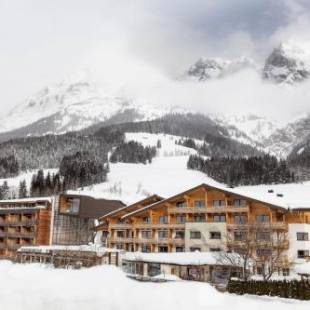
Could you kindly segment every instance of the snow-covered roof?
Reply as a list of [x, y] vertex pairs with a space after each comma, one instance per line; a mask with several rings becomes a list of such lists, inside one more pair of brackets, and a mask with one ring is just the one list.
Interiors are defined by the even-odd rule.
[[52, 203], [52, 197], [32, 197], [30, 198], [26, 198], [14, 199], [0, 200], [0, 204], [7, 203], [13, 204], [16, 203], [33, 203], [45, 201], [44, 202]]
[[181, 265], [235, 265], [242, 266], [240, 256], [237, 254], [217, 252], [200, 252], [184, 252], [162, 253], [152, 253], [130, 252], [126, 252], [122, 257], [123, 260], [129, 261], [133, 261], [159, 263]]
[[39, 246], [24, 246], [20, 247], [17, 251], [20, 252], [24, 252], [43, 253], [48, 253], [52, 251], [69, 251], [90, 252], [95, 252], [98, 254], [102, 254], [110, 252], [119, 252], [119, 250], [107, 248], [97, 244], [92, 244], [88, 245], [71, 245], [67, 246], [63, 245], [59, 245]]

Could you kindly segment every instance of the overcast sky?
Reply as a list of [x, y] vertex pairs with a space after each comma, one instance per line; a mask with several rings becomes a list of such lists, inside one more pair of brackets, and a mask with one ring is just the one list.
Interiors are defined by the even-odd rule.
[[[138, 96], [140, 82], [143, 87], [140, 94], [147, 98], [155, 95], [151, 90], [159, 92], [157, 100], [180, 101], [169, 93], [169, 87], [174, 88], [165, 79], [181, 72], [201, 56], [236, 57], [242, 55], [249, 56], [260, 62], [279, 42], [290, 39], [308, 40], [310, 35], [309, 26], [310, 0], [140, 0], [0, 0], [0, 60], [1, 114], [46, 85], [60, 81], [67, 75], [83, 70], [96, 71], [96, 77], [106, 81], [112, 81], [115, 88], [131, 83], [135, 93]], [[198, 97], [215, 99], [218, 89], [217, 85], [211, 95], [200, 90], [195, 90], [194, 100], [201, 101]], [[295, 104], [298, 113], [303, 111], [306, 105], [304, 97], [300, 92], [300, 101]], [[184, 104], [194, 96], [188, 89], [184, 88], [182, 96]], [[273, 89], [268, 89], [261, 99], [269, 101]], [[233, 83], [226, 87], [234, 90], [242, 85]], [[226, 98], [222, 98], [221, 109], [225, 108]], [[284, 94], [280, 94], [274, 98], [281, 101]], [[257, 106], [259, 102], [255, 99], [252, 104]], [[249, 102], [247, 97], [239, 100]], [[255, 86], [259, 82], [253, 77]], [[259, 85], [257, 91], [264, 92]], [[240, 76], [239, 81], [244, 81]], [[295, 92], [291, 96], [295, 98]]]

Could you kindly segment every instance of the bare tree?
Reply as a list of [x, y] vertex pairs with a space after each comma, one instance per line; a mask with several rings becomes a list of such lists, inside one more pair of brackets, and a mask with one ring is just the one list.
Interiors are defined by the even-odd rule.
[[[264, 280], [269, 280], [274, 273], [281, 267], [285, 266], [286, 262], [284, 254], [287, 245], [286, 240], [286, 231], [278, 230], [273, 229], [272, 224], [243, 224], [241, 225], [236, 225], [234, 229], [230, 230], [227, 235], [227, 253], [222, 253], [219, 259], [223, 262], [228, 262], [233, 266], [238, 266], [242, 265], [242, 279], [246, 281], [249, 279], [251, 269], [258, 269]], [[240, 255], [235, 257], [230, 255], [231, 251]]]

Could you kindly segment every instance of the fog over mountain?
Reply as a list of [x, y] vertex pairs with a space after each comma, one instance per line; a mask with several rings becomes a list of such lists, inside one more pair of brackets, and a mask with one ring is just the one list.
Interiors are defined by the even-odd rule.
[[[273, 81], [261, 79], [266, 59], [282, 44], [294, 39], [300, 45], [306, 46], [305, 42], [310, 41], [309, 28], [309, 2], [301, 0], [269, 0], [205, 1], [201, 0], [185, 1], [125, 1], [95, 0], [90, 4], [82, 0], [54, 1], [31, 0], [31, 5], [15, 0], [0, 2], [0, 47], [3, 53], [0, 60], [1, 110], [2, 117], [15, 106], [20, 104], [40, 90], [60, 82], [68, 76], [77, 72], [86, 72], [90, 83], [95, 82], [111, 96], [129, 98], [153, 105], [167, 106], [167, 110], [176, 105], [198, 112], [237, 115], [257, 114], [280, 120], [283, 124], [309, 112], [310, 88], [307, 79], [297, 85], [274, 85]], [[254, 66], [245, 66], [241, 71], [234, 65], [225, 66], [227, 70], [220, 77], [205, 84], [178, 78], [200, 59], [219, 59], [231, 64], [237, 59], [252, 59]], [[5, 29], [10, 29], [9, 36]]]

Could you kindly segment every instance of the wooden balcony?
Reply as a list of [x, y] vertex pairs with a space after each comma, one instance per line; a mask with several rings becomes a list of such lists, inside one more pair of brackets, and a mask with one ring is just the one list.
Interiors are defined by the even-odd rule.
[[230, 223], [232, 224], [227, 224], [227, 228], [233, 230], [243, 230], [254, 229], [252, 230], [258, 229], [262, 229], [281, 230], [287, 230], [288, 228], [287, 223], [283, 222], [260, 223], [255, 222], [248, 224], [249, 223], [243, 224], [236, 224]]
[[152, 238], [148, 239], [142, 238], [125, 238], [111, 237], [113, 238], [108, 238], [108, 242], [111, 243], [128, 243], [147, 244], [167, 244], [180, 245], [184, 245], [184, 239], [170, 238]]
[[120, 223], [116, 224], [111, 224], [108, 226], [112, 229], [132, 229], [133, 225], [132, 224], [124, 223]]
[[202, 208], [196, 207], [179, 207], [169, 208], [168, 211], [171, 214], [203, 214], [224, 213], [245, 213], [249, 211], [249, 206], [244, 206], [246, 207], [200, 207]]
[[177, 223], [165, 224], [159, 224], [161, 223], [155, 224], [144, 224], [140, 223], [142, 224], [136, 224], [132, 227], [135, 229], [137, 228], [140, 229], [183, 229], [181, 228], [185, 229], [185, 223], [181, 224]]
[[19, 226], [24, 226], [28, 227], [30, 226], [34, 226], [38, 223], [37, 222], [36, 220], [27, 220], [23, 221], [0, 221], [0, 227], [5, 227], [10, 226], [14, 227]]

